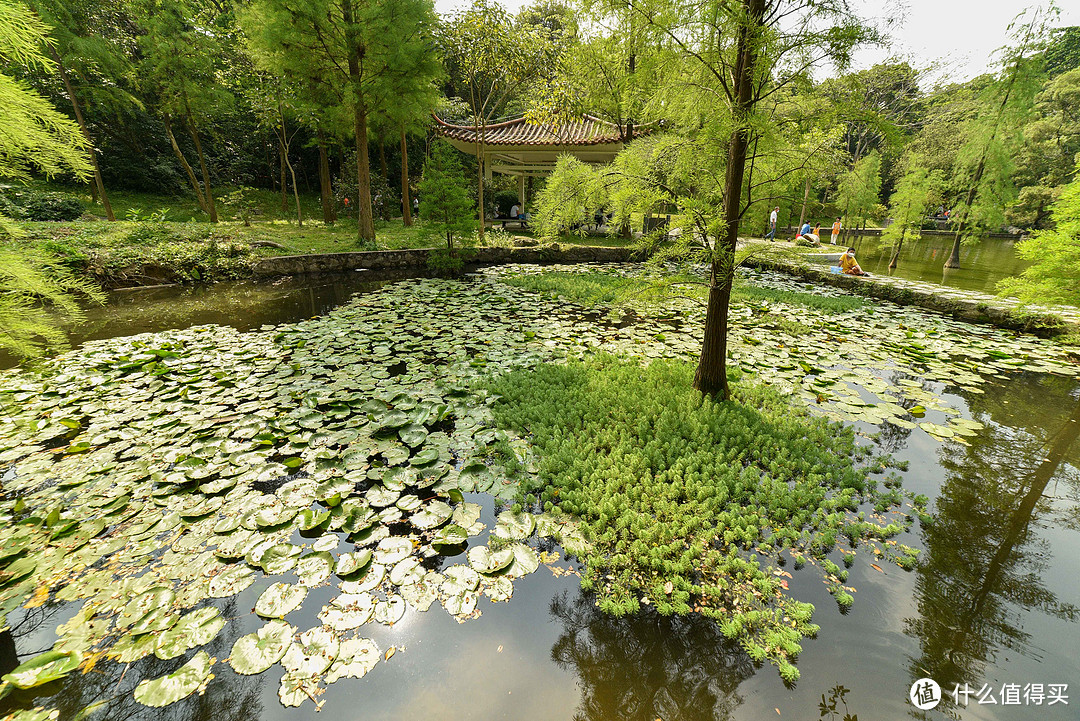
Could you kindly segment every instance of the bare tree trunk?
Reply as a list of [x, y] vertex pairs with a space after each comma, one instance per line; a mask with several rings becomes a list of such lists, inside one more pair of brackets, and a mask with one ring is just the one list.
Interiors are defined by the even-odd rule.
[[799, 224], [799, 228], [801, 229], [805, 222], [808, 200], [811, 188], [809, 176], [805, 179], [804, 190], [804, 195], [801, 208]]
[[333, 206], [332, 195], [332, 189], [326, 140], [323, 130], [319, 127], [317, 131], [319, 154], [320, 192], [324, 223], [333, 223], [336, 219]]
[[[354, 114], [353, 112], [358, 191], [358, 241], [360, 245], [374, 245], [375, 235], [370, 188], [370, 172], [368, 150], [367, 110], [364, 100], [361, 84], [362, 78], [360, 66], [360, 60], [364, 51], [360, 41], [351, 30], [346, 40], [348, 48], [348, 69], [354, 92]], [[343, 17], [347, 27], [351, 27], [353, 20], [353, 7], [351, 1], [343, 3]]]
[[292, 181], [299, 228], [303, 226], [302, 214], [295, 171], [288, 154], [290, 142], [287, 134], [286, 123], [282, 101], [279, 94], [278, 99], [280, 126], [280, 137], [281, 145], [284, 150], [284, 158], [288, 168]]
[[169, 114], [164, 114], [164, 125], [174, 153], [187, 175], [196, 195], [197, 202], [201, 210], [208, 212], [206, 200], [193, 170], [187, 161], [179, 147], [171, 127], [171, 122]]
[[381, 173], [387, 184], [389, 187], [389, 173], [387, 165], [384, 143], [380, 142], [378, 147], [380, 167]]
[[116, 219], [104, 186], [97, 159], [97, 152], [87, 128], [81, 109], [66, 70], [58, 53], [50, 46], [52, 56], [57, 65], [60, 75], [80, 129], [88, 145], [88, 153], [91, 161], [94, 177], [93, 187], [97, 191], [93, 193], [95, 203], [100, 196], [108, 221], [115, 221]]
[[735, 126], [729, 139], [724, 198], [725, 236], [713, 251], [709, 294], [702, 349], [693, 385], [704, 394], [726, 400], [731, 397], [727, 379], [726, 356], [729, 306], [734, 273], [734, 262], [740, 222], [743, 180], [749, 143], [748, 115], [755, 102], [753, 84], [757, 55], [757, 45], [764, 20], [765, 0], [742, 0], [744, 15], [737, 34], [737, 52], [734, 76], [733, 111]]
[[404, 126], [402, 126], [400, 132], [401, 164], [401, 176], [403, 219], [404, 226], [408, 227], [412, 225], [411, 202], [409, 184], [409, 175], [408, 158], [406, 136]]
[[900, 239], [894, 249], [894, 252], [888, 266], [888, 270], [894, 270], [897, 268], [899, 255], [901, 251], [903, 243], [906, 237], [907, 228], [904, 228]]
[[484, 186], [483, 138], [486, 134], [486, 123], [481, 122], [481, 127], [476, 142], [476, 152], [478, 164], [478, 229], [479, 243], [482, 245], [484, 241], [485, 231]]
[[206, 203], [211, 223], [217, 223], [218, 219], [207, 167], [198, 132], [189, 114], [187, 121], [189, 132], [194, 142], [199, 160], [205, 194]]
[[280, 206], [282, 214], [287, 211], [287, 196], [286, 153], [284, 145], [280, 136], [277, 138], [279, 149], [279, 163], [280, 179], [281, 201]]

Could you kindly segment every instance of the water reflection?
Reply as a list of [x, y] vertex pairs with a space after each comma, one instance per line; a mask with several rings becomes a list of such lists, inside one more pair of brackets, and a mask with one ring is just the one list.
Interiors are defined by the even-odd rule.
[[581, 697], [574, 721], [655, 721], [682, 721], [728, 719], [742, 702], [736, 687], [755, 673], [755, 663], [735, 644], [723, 637], [715, 621], [698, 616], [663, 616], [649, 611], [628, 617], [614, 617], [600, 612], [593, 595], [579, 590], [572, 596], [566, 592], [551, 598], [550, 613], [563, 627], [550, 655], [557, 665], [576, 674]]
[[[171, 660], [161, 660], [152, 654], [129, 665], [102, 660], [84, 672], [76, 672], [61, 680], [23, 692], [16, 692], [0, 701], [0, 714], [45, 703], [49, 708], [58, 709], [60, 719], [72, 719], [89, 706], [95, 706], [93, 721], [128, 721], [134, 719], [153, 719], [157, 721], [244, 721], [263, 718], [262, 679], [257, 676], [239, 676], [221, 661], [228, 656], [234, 642], [243, 633], [242, 624], [226, 624], [221, 633], [211, 642], [200, 648], [219, 660], [212, 669], [219, 678], [210, 684], [203, 696], [194, 695], [164, 708], [150, 708], [134, 700], [133, 691], [141, 680], [154, 678], [174, 672], [193, 655], [193, 651]], [[240, 613], [235, 599], [217, 603], [224, 618], [236, 617]], [[28, 651], [20, 648], [19, 655], [24, 659], [41, 651], [36, 649]], [[20, 635], [20, 628], [15, 628], [12, 633], [17, 646]], [[70, 604], [56, 604], [55, 609], [63, 608]]]
[[[912, 663], [912, 677], [931, 676], [945, 689], [986, 678], [1000, 651], [1007, 649], [1036, 658], [1041, 652], [1029, 631], [1032, 610], [1070, 622], [1080, 617], [1080, 609], [1047, 588], [1047, 569], [1055, 552], [1039, 523], [1054, 514], [1053, 501], [1045, 494], [1052, 480], [1076, 484], [1080, 405], [1072, 385], [1061, 379], [1021, 377], [1010, 382], [1007, 392], [989, 392], [969, 399], [973, 415], [988, 426], [966, 446], [951, 443], [943, 446], [939, 463], [946, 474], [937, 503], [936, 520], [924, 529], [925, 554], [915, 585], [919, 616], [906, 621], [906, 632], [918, 639], [922, 655]], [[1057, 406], [1046, 404], [1047, 396], [1054, 392], [1065, 401]]]

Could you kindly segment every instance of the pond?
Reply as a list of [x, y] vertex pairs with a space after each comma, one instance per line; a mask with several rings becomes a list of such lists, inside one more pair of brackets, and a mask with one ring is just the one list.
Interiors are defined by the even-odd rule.
[[[412, 279], [353, 287], [351, 278], [274, 288], [223, 286], [112, 308], [112, 322], [40, 377], [12, 369], [4, 377], [9, 413], [0, 424], [0, 507], [8, 528], [0, 537], [0, 597], [12, 633], [1, 635], [9, 668], [54, 646], [79, 652], [82, 669], [0, 700], [7, 710], [39, 708], [68, 720], [90, 706], [88, 718], [259, 719], [341, 718], [550, 719], [819, 719], [818, 703], [838, 684], [850, 689], [840, 706], [864, 718], [896, 718], [912, 713], [908, 690], [921, 677], [973, 689], [966, 709], [947, 698], [928, 718], [1075, 718], [1074, 704], [1048, 703], [1080, 685], [1077, 553], [1080, 549], [1080, 395], [1075, 358], [1049, 343], [887, 304], [829, 313], [797, 298], [838, 295], [773, 274], [747, 274], [751, 286], [795, 292], [788, 303], [754, 297], [734, 309], [733, 356], [748, 375], [779, 388], [815, 413], [856, 427], [862, 445], [895, 458], [905, 490], [929, 497], [928, 515], [893, 540], [921, 551], [911, 571], [859, 549], [845, 581], [856, 601], [840, 608], [814, 565], [790, 572], [789, 595], [814, 604], [818, 637], [803, 639], [798, 683], [784, 684], [772, 663], [757, 663], [704, 616], [607, 615], [580, 586], [582, 535], [572, 519], [552, 513], [516, 513], [508, 471], [491, 448], [505, 442], [529, 467], [528, 439], [492, 427], [488, 403], [471, 383], [497, 372], [604, 350], [648, 358], [693, 359], [700, 338], [701, 310], [681, 300], [609, 314], [505, 285], [500, 278], [542, 271], [528, 266], [485, 271], [461, 281]], [[1018, 684], [1019, 706], [999, 702], [1007, 684]], [[977, 702], [982, 686], [992, 686], [997, 706]]]
[[[848, 240], [856, 250], [860, 266], [869, 273], [936, 283], [960, 289], [995, 294], [997, 285], [1002, 279], [1017, 275], [1031, 264], [1018, 258], [1015, 252], [1015, 239], [985, 237], [976, 244], [961, 247], [961, 268], [945, 269], [944, 264], [950, 253], [953, 241], [953, 236], [926, 235], [914, 242], [906, 240], [896, 269], [890, 271], [888, 266], [892, 253], [891, 247], [882, 248], [880, 236], [858, 236]], [[826, 241], [824, 247], [831, 248]]]

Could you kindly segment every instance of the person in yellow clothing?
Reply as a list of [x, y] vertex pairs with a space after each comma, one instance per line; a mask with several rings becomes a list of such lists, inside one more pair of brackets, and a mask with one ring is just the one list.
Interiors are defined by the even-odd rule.
[[862, 270], [855, 258], [855, 248], [849, 247], [846, 252], [842, 254], [839, 260], [841, 271], [845, 274], [860, 276], [867, 276], [868, 274]]
[[837, 217], [832, 227], [831, 240], [831, 244], [836, 245], [842, 226], [840, 217]]

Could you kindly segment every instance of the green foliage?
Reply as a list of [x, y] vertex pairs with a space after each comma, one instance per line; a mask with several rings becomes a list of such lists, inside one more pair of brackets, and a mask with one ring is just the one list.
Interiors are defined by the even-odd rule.
[[1018, 256], [1033, 262], [1019, 277], [1005, 279], [999, 286], [1000, 294], [1018, 296], [1023, 302], [1043, 304], [1052, 303], [1063, 303], [1080, 305], [1080, 176], [1065, 188], [1057, 202], [1052, 207], [1053, 229], [1036, 231], [1033, 235], [1021, 241], [1017, 246]]
[[45, 192], [12, 188], [0, 189], [0, 212], [13, 219], [37, 221], [70, 221], [78, 219], [85, 210], [81, 201], [67, 194], [55, 192]]
[[86, 154], [87, 143], [76, 124], [58, 111], [24, 81], [7, 74], [7, 68], [16, 65], [34, 69], [52, 70], [54, 64], [41, 52], [48, 40], [48, 27], [21, 3], [16, 1], [0, 3], [0, 67], [6, 71], [0, 73], [0, 107], [4, 108], [0, 121], [0, 178], [28, 178], [32, 167], [49, 176], [71, 173], [82, 179], [91, 169]]
[[457, 152], [445, 142], [438, 142], [433, 146], [431, 154], [425, 162], [422, 178], [419, 184], [424, 232], [445, 239], [447, 252], [453, 257], [455, 248], [454, 240], [463, 238], [473, 230], [473, 219], [472, 204], [461, 168]]
[[558, 158], [555, 169], [549, 177], [537, 199], [535, 219], [539, 234], [544, 237], [555, 237], [576, 229], [582, 232], [585, 224], [592, 223], [595, 211], [605, 206], [607, 201], [601, 171], [571, 155], [567, 154]]
[[936, 197], [936, 189], [941, 183], [940, 175], [937, 171], [931, 172], [921, 165], [920, 159], [915, 158], [909, 163], [914, 166], [902, 177], [890, 199], [889, 208], [889, 217], [893, 220], [882, 234], [882, 247], [894, 247], [898, 253], [901, 244], [907, 239], [916, 240], [921, 236], [922, 221]]
[[841, 180], [837, 198], [837, 205], [843, 209], [843, 225], [845, 229], [854, 228], [867, 223], [873, 216], [878, 205], [881, 187], [881, 157], [879, 153], [873, 152], [858, 161], [855, 165]]
[[538, 502], [580, 517], [593, 548], [584, 560], [583, 587], [596, 591], [601, 609], [617, 615], [636, 612], [642, 603], [654, 605], [661, 614], [702, 613], [717, 620], [726, 635], [739, 641], [752, 657], [773, 661], [787, 680], [799, 677], [791, 662], [799, 652], [799, 639], [818, 630], [810, 621], [813, 608], [786, 595], [783, 574], [768, 561], [782, 553], [821, 560], [843, 575], [826, 557], [842, 532], [863, 543], [903, 531], [903, 524], [851, 523], [853, 509], [878, 497], [865, 472], [853, 463], [857, 452], [852, 430], [811, 417], [765, 387], [739, 386], [736, 403], [716, 402], [691, 388], [693, 368], [683, 363], [655, 361], [646, 368], [605, 355], [586, 361], [514, 371], [487, 384], [496, 399], [492, 409], [498, 424], [529, 435], [538, 457], [538, 485], [524, 488]]
[[22, 248], [14, 250], [6, 246], [14, 226], [0, 216], [0, 263], [0, 341], [0, 348], [20, 358], [31, 359], [40, 357], [50, 349], [63, 348], [66, 344], [66, 335], [62, 325], [81, 322], [85, 317], [79, 301], [102, 302], [103, 296], [93, 283], [75, 275], [52, 255], [41, 251], [32, 251]]

